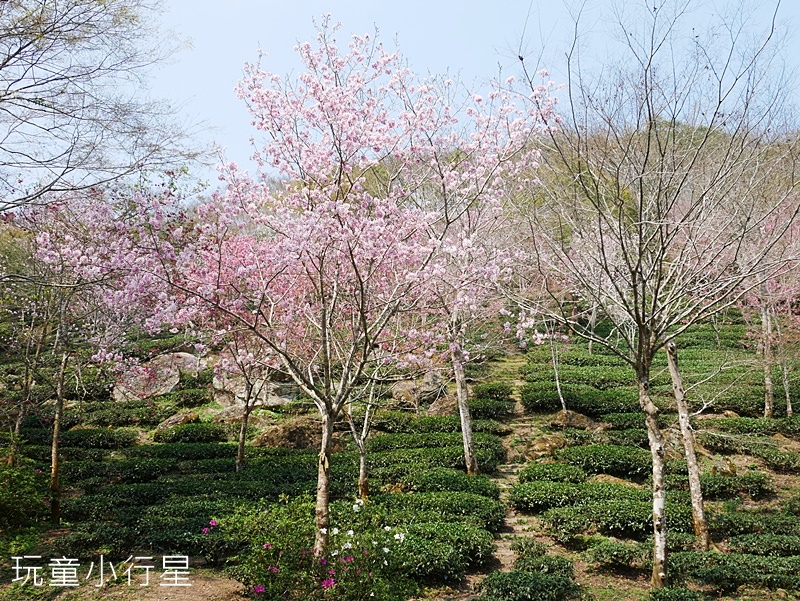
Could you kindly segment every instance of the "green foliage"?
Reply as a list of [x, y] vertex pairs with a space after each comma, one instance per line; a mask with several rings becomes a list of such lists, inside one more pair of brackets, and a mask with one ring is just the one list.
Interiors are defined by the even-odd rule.
[[661, 589], [652, 589], [650, 592], [650, 601], [701, 601], [706, 598], [701, 592], [684, 588], [665, 588]]
[[733, 536], [727, 541], [731, 552], [757, 555], [772, 556], [800, 556], [800, 536], [796, 535], [772, 534], [746, 534], [748, 535]]
[[62, 444], [66, 447], [71, 447], [101, 449], [119, 449], [134, 445], [138, 436], [137, 430], [127, 428], [121, 429], [91, 428], [84, 429], [74, 429], [62, 433], [60, 438]]
[[531, 537], [518, 537], [512, 542], [511, 549], [522, 558], [531, 558], [546, 555], [548, 551], [548, 547], [543, 543]]
[[712, 513], [710, 517], [710, 528], [712, 535], [716, 538], [725, 538], [738, 535], [751, 534], [761, 534], [780, 533], [784, 535], [795, 535], [800, 536], [800, 520], [795, 516], [789, 513], [779, 512], [741, 510], [716, 513]]
[[481, 495], [495, 500], [499, 499], [500, 493], [499, 487], [487, 477], [482, 475], [470, 476], [463, 472], [447, 468], [434, 468], [429, 470], [420, 471], [416, 470], [402, 477], [400, 481], [410, 490], [420, 492], [444, 492], [448, 491], [459, 492], [467, 492]]
[[[746, 494], [756, 501], [775, 492], [770, 475], [761, 472], [751, 471], [741, 475], [733, 476], [702, 474], [700, 478], [701, 488], [706, 500], [722, 500], [735, 498], [740, 493]], [[688, 480], [685, 485], [688, 489]]]
[[473, 398], [489, 399], [499, 401], [510, 401], [513, 393], [513, 388], [510, 384], [502, 382], [490, 382], [477, 384], [472, 387], [472, 394]]
[[639, 411], [638, 412], [622, 413], [614, 413], [606, 414], [601, 417], [601, 420], [611, 425], [612, 429], [617, 430], [640, 429], [645, 428], [645, 416], [643, 412]]
[[579, 484], [574, 484], [566, 482], [533, 481], [517, 484], [511, 491], [510, 500], [513, 506], [520, 510], [536, 513], [556, 507], [583, 505], [606, 500], [613, 501], [623, 500], [646, 501], [650, 495], [649, 491], [625, 485], [597, 482], [587, 482]]
[[373, 502], [380, 505], [389, 513], [401, 513], [406, 520], [410, 523], [424, 520], [415, 520], [414, 515], [428, 512], [433, 515], [446, 516], [454, 521], [459, 521], [473, 524], [492, 532], [497, 532], [503, 524], [505, 513], [505, 508], [503, 504], [480, 495], [464, 492], [433, 492], [431, 493], [418, 493], [383, 495], [377, 495], [372, 498]]
[[502, 419], [507, 417], [512, 414], [514, 407], [514, 402], [510, 400], [477, 397], [469, 399], [468, 403], [470, 411], [471, 417], [475, 419]]
[[[394, 469], [399, 464], [416, 464], [416, 469], [422, 469], [438, 467], [445, 467], [464, 470], [465, 466], [463, 446], [448, 446], [446, 447], [424, 448], [405, 448], [382, 452], [375, 452], [367, 455], [367, 462], [371, 470], [376, 470], [373, 474], [378, 475], [377, 469], [382, 468]], [[489, 449], [476, 447], [475, 454], [480, 470], [489, 473], [494, 472], [499, 464], [505, 460], [505, 451], [502, 447]], [[399, 476], [398, 472], [393, 472], [395, 476]], [[380, 478], [386, 480], [385, 476]]]
[[228, 429], [223, 425], [214, 423], [202, 422], [200, 423], [190, 423], [176, 426], [155, 432], [153, 439], [155, 443], [209, 443], [227, 440]]
[[632, 569], [646, 569], [650, 561], [650, 547], [645, 543], [632, 544], [605, 539], [589, 548], [585, 553], [587, 561], [594, 564], [596, 568], [613, 571], [626, 571]]
[[778, 588], [795, 589], [800, 586], [800, 557], [770, 557], [742, 554], [727, 554], [712, 552], [678, 552], [670, 555], [670, 573], [673, 581], [680, 583], [688, 580], [711, 587], [720, 592], [728, 592], [736, 590], [740, 586], [747, 585], [774, 589]]
[[567, 578], [547, 574], [524, 572], [515, 570], [510, 572], [494, 572], [488, 575], [482, 583], [484, 601], [562, 601], [577, 598], [581, 595], [581, 589], [575, 582]]
[[158, 403], [151, 399], [128, 401], [122, 403], [114, 402], [91, 403], [86, 405], [83, 415], [83, 422], [88, 425], [104, 427], [112, 426], [116, 427], [129, 426], [150, 427], [158, 424], [175, 413], [175, 409], [173, 405]]
[[640, 448], [610, 445], [590, 445], [590, 446], [566, 448], [559, 451], [558, 456], [564, 462], [582, 468], [586, 473], [595, 474], [603, 473], [624, 478], [643, 479], [647, 477], [651, 471], [651, 456], [649, 452]]
[[[568, 543], [575, 536], [593, 528], [604, 535], [643, 540], [652, 532], [652, 502], [632, 499], [613, 499], [605, 501], [551, 508], [540, 515], [539, 519], [548, 526], [549, 532], [560, 542]], [[690, 532], [693, 527], [690, 505], [668, 502], [666, 512], [671, 531], [680, 532]]]
[[0, 530], [15, 529], [28, 525], [43, 517], [46, 512], [45, 496], [46, 488], [45, 475], [37, 472], [33, 466], [24, 464], [14, 467], [0, 464]]
[[610, 430], [604, 434], [610, 444], [620, 446], [636, 447], [649, 449], [649, 441], [647, 431], [642, 429], [626, 429], [622, 430]]
[[574, 577], [574, 571], [573, 562], [566, 557], [550, 555], [541, 555], [537, 556], [527, 556], [518, 558], [514, 564], [514, 569], [520, 571], [525, 572], [547, 574], [572, 580]]
[[587, 477], [586, 473], [580, 468], [575, 466], [556, 463], [527, 463], [518, 473], [518, 479], [519, 483], [523, 483], [537, 481], [580, 483], [585, 481]]
[[[390, 412], [377, 412], [373, 422], [373, 427], [377, 430], [393, 433], [417, 433], [450, 432], [461, 432], [460, 417], [451, 415], [445, 416], [416, 416], [412, 414], [398, 411]], [[473, 432], [483, 432], [498, 435], [507, 434], [510, 430], [505, 426], [493, 420], [485, 420], [477, 419], [472, 422]]]

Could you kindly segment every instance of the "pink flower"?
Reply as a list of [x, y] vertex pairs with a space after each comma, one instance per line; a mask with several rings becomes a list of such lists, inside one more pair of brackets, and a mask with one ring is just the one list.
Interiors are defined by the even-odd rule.
[[335, 571], [334, 569], [330, 569], [329, 571], [328, 569], [328, 574], [331, 575], [335, 575]]
[[271, 573], [276, 573], [278, 572], [278, 568], [275, 566], [270, 565], [267, 570], [273, 572]]
[[262, 549], [272, 549], [272, 544], [267, 543], [262, 546]]
[[265, 586], [263, 585], [257, 585], [252, 588], [251, 592], [256, 594], [265, 592]]
[[206, 527], [202, 529], [202, 534], [208, 534], [210, 531], [208, 527]]
[[332, 588], [335, 584], [335, 580], [333, 578], [329, 578], [327, 579], [322, 581], [321, 584], [323, 588], [328, 589]]
[[218, 523], [217, 521], [212, 519], [209, 523], [209, 526], [214, 527], [218, 525]]

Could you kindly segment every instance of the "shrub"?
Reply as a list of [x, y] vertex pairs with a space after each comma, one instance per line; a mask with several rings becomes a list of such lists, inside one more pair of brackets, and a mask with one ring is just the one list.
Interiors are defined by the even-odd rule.
[[514, 402], [510, 400], [486, 398], [477, 397], [473, 398], [468, 401], [471, 415], [474, 419], [498, 419], [507, 417], [513, 412], [514, 406]]
[[589, 548], [585, 553], [587, 560], [594, 564], [596, 568], [614, 571], [647, 568], [650, 560], [650, 548], [645, 544], [636, 544], [617, 542], [609, 539], [605, 539]]
[[419, 521], [414, 519], [414, 514], [425, 512], [437, 513], [440, 517], [446, 517], [458, 522], [471, 522], [492, 532], [497, 532], [504, 522], [505, 508], [503, 504], [480, 495], [462, 492], [435, 493], [416, 493], [385, 495], [377, 495], [372, 498], [374, 502], [381, 505], [389, 513], [402, 513], [410, 522]]
[[701, 592], [683, 588], [664, 588], [662, 589], [654, 589], [650, 591], [650, 601], [702, 601], [706, 596]]
[[20, 528], [44, 516], [46, 512], [45, 496], [46, 484], [44, 474], [38, 474], [32, 466], [23, 464], [16, 467], [0, 465], [0, 530]]
[[521, 557], [527, 558], [538, 557], [547, 554], [548, 548], [545, 544], [531, 537], [517, 537], [511, 545], [511, 549]]
[[800, 521], [796, 516], [781, 512], [761, 512], [744, 510], [710, 514], [710, 531], [717, 538], [725, 538], [738, 535], [749, 534], [761, 534], [780, 533], [784, 535], [800, 535]]
[[227, 430], [225, 425], [205, 422], [199, 423], [192, 423], [176, 426], [155, 432], [153, 439], [155, 443], [209, 443], [227, 440]]
[[582, 447], [575, 447], [563, 449], [558, 453], [559, 458], [569, 464], [582, 468], [586, 473], [595, 474], [603, 473], [615, 476], [643, 479], [651, 472], [651, 454], [642, 448], [610, 445], [591, 445]]
[[793, 589], [800, 585], [800, 557], [766, 557], [743, 554], [726, 554], [711, 552], [680, 552], [670, 555], [670, 569], [672, 577], [677, 583], [691, 580], [701, 585], [708, 585], [721, 592], [732, 591], [745, 584], [752, 586], [774, 589], [778, 588]]
[[482, 398], [500, 401], [510, 401], [513, 392], [513, 388], [510, 384], [502, 382], [494, 382], [490, 383], [485, 383], [477, 384], [472, 387], [473, 398]]
[[581, 593], [580, 587], [573, 581], [566, 578], [545, 574], [516, 571], [508, 572], [494, 572], [488, 575], [482, 583], [483, 597], [487, 601], [562, 601], [579, 597]]
[[526, 411], [533, 413], [547, 413], [557, 411], [561, 409], [561, 404], [557, 390], [553, 384], [548, 382], [528, 382], [521, 388], [520, 393], [521, 403]]
[[64, 446], [69, 447], [104, 449], [120, 449], [135, 444], [138, 434], [136, 430], [130, 429], [119, 429], [113, 430], [102, 428], [88, 429], [70, 430], [61, 434], [61, 442]]
[[[373, 427], [377, 430], [392, 433], [419, 433], [446, 432], [461, 432], [460, 417], [451, 415], [445, 416], [417, 416], [399, 411], [397, 412], [378, 412], [373, 421]], [[472, 424], [474, 432], [483, 432], [498, 435], [504, 435], [510, 431], [507, 427], [493, 420], [475, 419]]]
[[796, 556], [800, 555], [800, 536], [794, 535], [772, 534], [746, 534], [748, 535], [733, 536], [727, 541], [731, 552], [767, 556]]
[[649, 443], [647, 431], [640, 429], [625, 429], [623, 430], [611, 430], [605, 433], [606, 438], [610, 444], [618, 446], [625, 446], [649, 449]]
[[612, 413], [601, 416], [602, 421], [610, 424], [612, 428], [616, 430], [641, 429], [645, 427], [645, 415], [640, 410], [639, 412], [623, 413]]
[[525, 572], [547, 574], [572, 580], [574, 577], [574, 571], [573, 562], [566, 557], [550, 555], [519, 557], [514, 564], [514, 570]]
[[575, 466], [555, 463], [550, 464], [544, 463], [527, 463], [518, 473], [518, 478], [520, 483], [536, 481], [566, 482], [575, 483], [580, 483], [585, 481], [587, 477], [586, 473], [580, 468]]
[[400, 479], [411, 491], [426, 492], [467, 492], [481, 495], [495, 500], [499, 499], [500, 493], [499, 487], [487, 477], [482, 475], [470, 476], [463, 472], [447, 468], [434, 468], [429, 470], [412, 472]]
[[555, 507], [562, 507], [568, 505], [584, 505], [599, 501], [615, 501], [625, 499], [637, 501], [644, 501], [649, 499], [649, 491], [619, 484], [588, 482], [581, 484], [575, 484], [563, 482], [533, 481], [517, 484], [511, 491], [510, 500], [513, 506], [523, 511], [538, 512]]

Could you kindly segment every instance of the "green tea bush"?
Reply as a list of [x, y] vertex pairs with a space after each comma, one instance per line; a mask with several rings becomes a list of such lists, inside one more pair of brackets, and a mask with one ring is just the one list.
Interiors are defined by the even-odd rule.
[[600, 501], [618, 501], [624, 499], [638, 501], [646, 501], [649, 497], [648, 491], [624, 485], [598, 482], [587, 482], [580, 484], [574, 484], [566, 482], [532, 481], [515, 485], [511, 491], [510, 500], [513, 506], [519, 510], [537, 513], [551, 508], [572, 505], [584, 505]]
[[604, 422], [609, 423], [614, 430], [642, 429], [645, 428], [645, 415], [640, 411], [636, 412], [624, 413], [611, 413], [603, 415], [600, 419]]
[[[393, 466], [397, 464], [417, 464], [417, 469], [444, 467], [459, 469], [465, 469], [463, 446], [447, 446], [449, 447], [397, 449], [390, 451], [371, 453], [367, 455], [367, 462], [371, 470]], [[490, 449], [476, 448], [475, 453], [480, 470], [487, 473], [494, 472], [499, 464], [505, 460], [505, 450], [501, 448]]]
[[[416, 587], [407, 575], [408, 568], [402, 565], [401, 551], [410, 540], [404, 532], [391, 529], [331, 529], [327, 555], [319, 556], [312, 552], [314, 538], [313, 503], [298, 498], [284, 505], [260, 505], [244, 508], [221, 520], [214, 535], [237, 541], [246, 542], [249, 548], [228, 571], [244, 584], [255, 599], [283, 599], [288, 597], [316, 601], [331, 599], [353, 601], [373, 598], [402, 601], [415, 592]], [[452, 561], [458, 561], [455, 551], [450, 547]], [[426, 550], [436, 552], [434, 542]], [[421, 547], [428, 541], [416, 539]], [[440, 562], [439, 567], [448, 567]]]
[[644, 543], [633, 544], [614, 541], [608, 538], [589, 548], [585, 553], [586, 559], [598, 569], [614, 571], [625, 571], [633, 569], [645, 569], [649, 567], [650, 557], [650, 548]]
[[[391, 433], [416, 433], [449, 432], [461, 432], [460, 417], [451, 415], [443, 416], [417, 416], [403, 412], [378, 412], [373, 421], [373, 429]], [[498, 435], [504, 435], [510, 431], [508, 427], [494, 420], [487, 420], [477, 419], [472, 422], [473, 432], [483, 432]]]
[[156, 403], [150, 399], [138, 401], [127, 401], [123, 403], [111, 402], [94, 403], [87, 405], [83, 420], [85, 424], [103, 427], [112, 427], [135, 426], [146, 427], [155, 426], [175, 413], [176, 409], [171, 405]]
[[499, 499], [500, 493], [499, 487], [487, 477], [483, 475], [471, 476], [463, 472], [447, 468], [435, 468], [422, 471], [417, 470], [408, 474], [400, 480], [409, 490], [420, 492], [467, 492], [481, 495], [495, 500]]
[[710, 586], [721, 592], [735, 591], [740, 586], [745, 585], [775, 589], [779, 588], [794, 589], [800, 587], [800, 557], [770, 557], [742, 554], [727, 554], [712, 552], [681, 552], [670, 555], [670, 573], [673, 580], [679, 583], [689, 580], [705, 586]]
[[[91, 449], [76, 447], [69, 447], [59, 446], [59, 454], [62, 459], [68, 461], [85, 461], [100, 462], [108, 455], [110, 450], [106, 449]], [[37, 461], [50, 463], [51, 459], [51, 455], [52, 449], [50, 445], [45, 446], [39, 445], [23, 445], [21, 452], [24, 456]]]
[[753, 434], [770, 436], [778, 432], [779, 426], [778, 420], [765, 418], [734, 417], [736, 418], [711, 418], [700, 420], [693, 420], [693, 424], [696, 429], [713, 429], [736, 434]]
[[641, 448], [610, 445], [590, 445], [590, 446], [566, 448], [558, 452], [559, 459], [571, 465], [579, 467], [589, 474], [596, 474], [603, 473], [624, 478], [643, 479], [647, 477], [651, 471], [651, 456], [649, 452]]
[[493, 572], [486, 577], [482, 584], [484, 601], [562, 601], [579, 598], [582, 593], [580, 586], [573, 581], [567, 578], [547, 574], [524, 572], [515, 570], [510, 572]]
[[795, 535], [800, 536], [800, 522], [794, 514], [778, 512], [742, 510], [716, 513], [712, 513], [710, 517], [710, 531], [715, 538], [720, 539], [738, 535], [751, 534], [763, 534], [780, 533], [784, 535]]
[[521, 403], [527, 412], [534, 413], [548, 413], [558, 411], [562, 408], [557, 389], [554, 384], [547, 382], [536, 382], [528, 382], [520, 389], [520, 395]]
[[586, 473], [580, 468], [575, 466], [556, 463], [527, 463], [518, 473], [518, 479], [519, 483], [523, 483], [537, 481], [580, 483], [585, 481], [587, 477]]
[[749, 534], [730, 537], [728, 541], [728, 545], [731, 552], [767, 556], [800, 556], [800, 536], [795, 535], [773, 534]]
[[438, 513], [440, 517], [446, 516], [454, 521], [471, 522], [491, 532], [497, 532], [504, 522], [505, 508], [503, 504], [480, 495], [463, 492], [417, 493], [382, 495], [376, 495], [372, 498], [373, 502], [379, 504], [389, 513], [399, 513], [407, 517], [409, 522], [420, 521], [415, 519], [414, 514], [428, 512]]
[[34, 522], [43, 517], [46, 513], [47, 507], [45, 502], [46, 484], [46, 476], [31, 465], [23, 464], [13, 467], [0, 464], [0, 531], [18, 529]]
[[126, 428], [124, 429], [89, 428], [85, 429], [71, 430], [62, 433], [60, 437], [62, 444], [66, 447], [70, 447], [104, 449], [120, 449], [135, 444], [138, 434], [136, 430]]
[[154, 434], [153, 438], [154, 442], [161, 443], [209, 443], [223, 441], [227, 440], [228, 429], [222, 424], [204, 422], [200, 423], [190, 423], [177, 426], [158, 431]]
[[513, 413], [514, 403], [512, 400], [485, 398], [478, 397], [469, 399], [468, 403], [470, 410], [471, 417], [475, 419], [501, 419], [506, 418]]
[[647, 431], [640, 429], [626, 429], [622, 430], [611, 430], [604, 433], [610, 445], [636, 447], [649, 449], [649, 441]]
[[573, 562], [567, 558], [562, 556], [548, 555], [541, 555], [539, 556], [533, 556], [521, 557], [516, 560], [514, 564], [514, 570], [525, 572], [546, 574], [573, 580], [574, 578], [574, 571]]
[[705, 599], [705, 595], [701, 592], [684, 588], [663, 588], [661, 589], [652, 589], [650, 592], [650, 601], [702, 601]]
[[513, 393], [513, 388], [510, 384], [502, 382], [492, 382], [490, 383], [483, 383], [477, 384], [472, 387], [472, 396], [475, 398], [482, 398], [500, 401], [510, 401]]

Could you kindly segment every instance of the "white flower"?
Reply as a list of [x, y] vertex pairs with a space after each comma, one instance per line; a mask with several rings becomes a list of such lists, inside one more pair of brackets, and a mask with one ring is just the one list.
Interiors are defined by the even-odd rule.
[[361, 498], [355, 500], [356, 504], [357, 504], [363, 507], [364, 503], [363, 499], [359, 499]]
[[390, 550], [386, 547], [383, 548], [384, 553], [389, 553]]
[[337, 550], [333, 550], [332, 553], [333, 557], [334, 556], [338, 555], [339, 551]]
[[338, 535], [339, 533], [339, 529], [337, 528], [333, 528], [332, 533], [334, 535]]
[[352, 548], [352, 544], [348, 542], [341, 547], [344, 549], [348, 549]]
[[320, 531], [323, 535], [327, 534], [327, 529], [325, 528], [321, 528]]
[[386, 526], [385, 525], [384, 530], [387, 532], [391, 531], [391, 527], [390, 526]]
[[352, 529], [347, 531], [347, 535], [351, 537], [354, 535], [354, 531]]
[[400, 540], [398, 541], [403, 542], [405, 537], [406, 536], [402, 533], [396, 533], [394, 536], [395, 540]]
[[354, 512], [359, 512], [360, 510], [360, 506], [358, 504], [354, 504], [353, 507], [352, 506]]
[[384, 560], [384, 565], [388, 565], [388, 561], [386, 560]]

